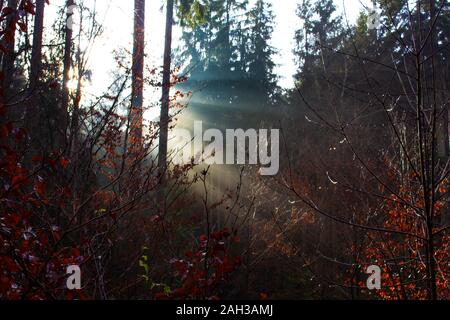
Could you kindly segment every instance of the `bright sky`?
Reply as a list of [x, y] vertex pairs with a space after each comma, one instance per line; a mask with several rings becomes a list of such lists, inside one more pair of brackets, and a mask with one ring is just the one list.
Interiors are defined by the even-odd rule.
[[[107, 87], [110, 82], [109, 73], [115, 65], [113, 60], [112, 51], [121, 47], [131, 49], [133, 25], [133, 10], [134, 0], [93, 0], [92, 3], [96, 3], [99, 14], [98, 20], [103, 23], [105, 31], [102, 37], [96, 43], [90, 54], [90, 67], [93, 73], [91, 88], [84, 88], [94, 94], [99, 93]], [[276, 16], [275, 28], [273, 36], [272, 44], [279, 52], [275, 59], [277, 66], [276, 72], [280, 77], [280, 85], [284, 87], [291, 87], [293, 83], [292, 76], [295, 72], [294, 58], [292, 52], [294, 45], [294, 34], [300, 23], [295, 15], [297, 4], [300, 0], [269, 0], [273, 6], [273, 10]], [[146, 17], [147, 65], [152, 67], [162, 65], [162, 59], [164, 39], [164, 30], [165, 14], [163, 10], [164, 0], [151, 0], [146, 2]], [[345, 7], [350, 22], [354, 23], [362, 7], [362, 3], [367, 4], [370, 0], [336, 0], [336, 4], [340, 11]], [[65, 0], [50, 0], [51, 5], [47, 7], [47, 23], [51, 24], [58, 6], [64, 5]], [[175, 30], [174, 38], [180, 35], [179, 30]], [[154, 96], [154, 93], [148, 92], [145, 96]]]

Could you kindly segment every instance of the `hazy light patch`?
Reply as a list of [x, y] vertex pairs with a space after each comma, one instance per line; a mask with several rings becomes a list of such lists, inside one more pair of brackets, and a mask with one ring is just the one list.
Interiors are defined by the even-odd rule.
[[[96, 4], [97, 12], [97, 20], [104, 26], [104, 33], [92, 46], [88, 48], [89, 52], [88, 68], [92, 71], [91, 81], [84, 84], [84, 94], [90, 96], [100, 95], [114, 80], [111, 72], [116, 69], [117, 65], [112, 52], [125, 48], [131, 56], [132, 46], [133, 22], [133, 1], [113, 0], [106, 1], [102, 0], [88, 4], [91, 5]], [[302, 0], [269, 0], [272, 4], [274, 13], [276, 17], [272, 44], [279, 52], [273, 59], [277, 65], [275, 70], [279, 78], [280, 87], [288, 88], [293, 86], [293, 76], [296, 71], [293, 52], [295, 30], [301, 26], [300, 22], [296, 15], [297, 6]], [[165, 13], [163, 9], [164, 1], [153, 1], [146, 1], [146, 65], [151, 68], [161, 68], [164, 45]], [[336, 0], [335, 3], [342, 14], [344, 6], [350, 23], [354, 23], [359, 13], [363, 8], [362, 3], [370, 8], [370, 0]], [[49, 29], [54, 22], [58, 8], [65, 4], [65, 0], [53, 0], [50, 5], [46, 7], [46, 25]], [[145, 88], [145, 106], [158, 105], [162, 94], [158, 88]], [[159, 118], [159, 110], [155, 107], [149, 107], [145, 115], [146, 119], [153, 120]], [[174, 27], [174, 48], [178, 47], [181, 34], [180, 28]], [[77, 32], [77, 19], [75, 18], [75, 32]], [[256, 0], [251, 0], [249, 7], [253, 5]]]
[[153, 107], [149, 107], [144, 113], [144, 117], [146, 120], [153, 121], [159, 121], [160, 115], [160, 108], [157, 106], [151, 106]]
[[[91, 81], [85, 84], [84, 90], [86, 95], [98, 95], [107, 89], [110, 84], [114, 81], [112, 71], [117, 70], [117, 62], [115, 61], [114, 52], [122, 49], [129, 54], [129, 62], [131, 62], [133, 27], [133, 19], [134, 1], [113, 0], [105, 1], [95, 1], [97, 13], [97, 21], [103, 25], [104, 31], [101, 37], [97, 38], [95, 42], [88, 48], [88, 59], [87, 68], [92, 71]], [[163, 1], [146, 1], [146, 66], [151, 69], [157, 67], [161, 67], [164, 47], [164, 37], [165, 19], [164, 12], [161, 10]], [[65, 0], [53, 0], [46, 8], [46, 28], [50, 30], [57, 16], [58, 9], [65, 5]], [[145, 91], [145, 99], [147, 103], [154, 103], [159, 101], [161, 95], [160, 90], [156, 90], [151, 89]], [[152, 108], [146, 114], [153, 119], [159, 115]], [[76, 37], [78, 33], [78, 20], [75, 16], [74, 35]], [[95, 2], [87, 2], [88, 5], [93, 6]], [[79, 14], [76, 9], [75, 15]]]

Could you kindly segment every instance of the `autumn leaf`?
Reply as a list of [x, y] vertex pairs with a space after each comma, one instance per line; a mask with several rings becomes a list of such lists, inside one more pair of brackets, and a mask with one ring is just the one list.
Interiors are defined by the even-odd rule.
[[20, 21], [17, 22], [17, 23], [19, 26], [22, 32], [27, 32], [27, 28], [28, 29], [26, 24]]
[[63, 168], [66, 169], [68, 166], [70, 162], [70, 161], [63, 157], [60, 158], [60, 163]]
[[38, 177], [38, 180], [35, 182], [34, 187], [34, 191], [42, 198], [46, 197], [45, 196], [45, 183], [44, 183], [42, 178]]

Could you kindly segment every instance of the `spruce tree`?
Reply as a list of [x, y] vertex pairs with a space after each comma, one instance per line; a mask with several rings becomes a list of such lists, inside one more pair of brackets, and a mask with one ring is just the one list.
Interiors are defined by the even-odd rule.
[[272, 37], [274, 20], [274, 15], [271, 8], [271, 4], [263, 0], [258, 0], [253, 8], [249, 13], [250, 35], [250, 51], [247, 58], [249, 69], [249, 79], [256, 95], [260, 97], [261, 102], [269, 104], [275, 101], [277, 90], [277, 78], [274, 72], [275, 64], [272, 59], [276, 51], [271, 45], [270, 41]]

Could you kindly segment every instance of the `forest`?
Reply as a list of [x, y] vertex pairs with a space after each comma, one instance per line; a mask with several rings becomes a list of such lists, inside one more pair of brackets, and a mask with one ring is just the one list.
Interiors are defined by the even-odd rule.
[[[99, 0], [45, 0], [0, 0], [0, 300], [429, 300], [450, 300], [450, 109], [450, 0], [360, 0], [361, 8], [353, 22], [348, 11], [357, 1], [326, 0]], [[100, 5], [129, 2], [131, 10], [113, 19], [129, 37], [127, 47], [110, 43], [96, 51], [92, 48], [109, 32]], [[291, 26], [289, 56], [276, 45], [280, 18], [274, 11], [282, 2], [294, 4], [296, 24]], [[280, 74], [279, 61], [291, 66], [292, 76]], [[164, 40], [161, 47], [148, 40], [155, 32]], [[97, 78], [99, 67], [108, 68], [108, 77]], [[160, 15], [160, 28], [149, 30], [149, 25]], [[292, 86], [282, 84], [281, 77], [288, 77]], [[105, 58], [111, 52], [113, 64]]]

